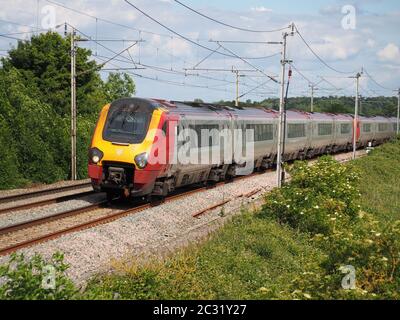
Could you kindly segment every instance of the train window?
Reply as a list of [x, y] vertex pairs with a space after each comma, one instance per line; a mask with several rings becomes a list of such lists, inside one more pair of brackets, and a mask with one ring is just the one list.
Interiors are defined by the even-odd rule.
[[112, 106], [109, 111], [103, 133], [103, 138], [108, 141], [126, 143], [139, 143], [143, 141], [146, 135], [151, 117], [151, 113], [137, 112], [137, 108], [130, 106], [116, 107], [118, 106]]
[[167, 122], [165, 122], [162, 128], [162, 130], [165, 136], [167, 135], [167, 124], [168, 126]]
[[288, 138], [297, 138], [304, 137], [306, 136], [305, 129], [305, 124], [288, 124]]
[[378, 128], [378, 129], [380, 132], [387, 131], [388, 129], [388, 124], [386, 123], [379, 123]]
[[263, 124], [263, 140], [273, 140], [273, 125], [271, 124]]
[[[264, 141], [273, 140], [273, 125], [271, 124], [247, 124], [246, 126], [246, 130], [254, 130], [254, 140], [255, 142], [260, 141]], [[247, 133], [243, 133], [244, 135]]]
[[322, 123], [318, 124], [318, 135], [322, 136], [327, 135], [332, 135], [333, 125], [328, 123]]
[[213, 130], [219, 130], [219, 125], [215, 124], [215, 125], [206, 124], [208, 125], [203, 124], [205, 125], [190, 125], [189, 128], [194, 131], [197, 136], [197, 141], [191, 145], [194, 147], [198, 147], [196, 146], [202, 147], [215, 146], [219, 145], [218, 137], [213, 132]]
[[367, 123], [363, 124], [363, 132], [371, 132], [371, 125], [370, 123]]
[[351, 124], [347, 123], [343, 124], [341, 124], [341, 134], [347, 134], [351, 132]]

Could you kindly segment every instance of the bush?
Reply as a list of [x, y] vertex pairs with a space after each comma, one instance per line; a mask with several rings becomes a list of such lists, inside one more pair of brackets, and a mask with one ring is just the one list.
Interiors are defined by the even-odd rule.
[[305, 162], [296, 162], [293, 167], [288, 170], [291, 176], [291, 181], [279, 189], [275, 189], [265, 197], [265, 203], [260, 213], [263, 217], [269, 216], [275, 218], [281, 223], [287, 223], [292, 227], [304, 232], [328, 234], [332, 233], [335, 227], [339, 223], [347, 223], [356, 216], [359, 209], [358, 201], [360, 196], [359, 192], [357, 188], [358, 175], [351, 166], [345, 166], [340, 164], [331, 157], [321, 157], [314, 166], [310, 166]]
[[[291, 175], [291, 181], [280, 189], [276, 189], [265, 197], [265, 202], [259, 216], [263, 218], [273, 218], [302, 232], [310, 233], [310, 239], [313, 245], [323, 250], [325, 257], [320, 262], [318, 267], [312, 266], [304, 266], [305, 270], [309, 270], [296, 277], [293, 282], [293, 290], [290, 295], [294, 298], [302, 298], [307, 297], [323, 299], [330, 298], [381, 298], [398, 299], [400, 284], [400, 220], [393, 221], [379, 220], [371, 214], [361, 211], [359, 203], [360, 194], [359, 189], [360, 184], [358, 172], [352, 164], [341, 165], [329, 157], [323, 157], [312, 167], [303, 162], [297, 162], [289, 171]], [[344, 266], [354, 267], [356, 283], [355, 290], [343, 290], [341, 285], [344, 275], [342, 271]]]
[[63, 262], [64, 256], [60, 253], [55, 253], [49, 262], [46, 262], [40, 255], [36, 254], [30, 259], [26, 260], [23, 254], [18, 255], [14, 253], [7, 264], [0, 266], [0, 299], [5, 300], [56, 300], [71, 299], [76, 297], [77, 291], [71, 280], [64, 275], [69, 266]]

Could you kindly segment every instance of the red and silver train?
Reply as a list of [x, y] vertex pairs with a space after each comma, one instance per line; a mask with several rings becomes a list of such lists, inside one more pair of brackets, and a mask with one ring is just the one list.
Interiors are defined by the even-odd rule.
[[[215, 182], [234, 177], [242, 164], [235, 154], [227, 154], [228, 142], [239, 148], [246, 149], [246, 141], [222, 142], [218, 133], [223, 131], [252, 130], [253, 138], [251, 162], [253, 170], [262, 170], [274, 166], [276, 159], [278, 113], [273, 110], [258, 108], [235, 108], [212, 104], [180, 102], [152, 99], [124, 98], [107, 105], [102, 110], [93, 137], [89, 153], [89, 174], [95, 191], [107, 192], [109, 199], [121, 194], [127, 197], [164, 196], [180, 187], [198, 183]], [[306, 159], [318, 155], [352, 150], [353, 128], [356, 127], [357, 148], [366, 147], [370, 142], [374, 146], [382, 143], [394, 137], [396, 133], [396, 119], [383, 117], [360, 117], [355, 126], [352, 116], [342, 114], [312, 113], [288, 110], [287, 115], [287, 125], [285, 129], [285, 141], [284, 160]], [[205, 154], [207, 159], [210, 152], [215, 152], [219, 155], [218, 159], [203, 163], [180, 161], [176, 154], [185, 143], [187, 148], [195, 158]], [[211, 132], [201, 143], [196, 143], [204, 130]], [[181, 139], [181, 133], [189, 129], [196, 134], [190, 134]], [[163, 158], [163, 161], [155, 161], [155, 158]]]

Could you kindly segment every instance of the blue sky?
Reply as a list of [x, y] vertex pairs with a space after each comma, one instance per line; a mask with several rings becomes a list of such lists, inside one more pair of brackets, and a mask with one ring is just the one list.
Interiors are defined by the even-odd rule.
[[389, 0], [385, 1], [379, 0], [349, 1], [310, 0], [302, 0], [298, 1], [292, 0], [268, 1], [231, 1], [227, 0], [211, 1], [208, 0], [202, 1], [191, 0], [184, 3], [189, 4], [193, 7], [204, 7], [208, 5], [216, 7], [222, 10], [228, 8], [239, 11], [243, 10], [247, 10], [251, 7], [261, 7], [261, 6], [272, 9], [274, 13], [285, 14], [319, 14], [320, 9], [332, 5], [346, 5], [344, 4], [360, 5], [365, 11], [369, 11], [376, 14], [384, 14], [395, 10], [399, 10], [399, 4], [397, 0]]
[[[265, 97], [277, 97], [280, 89], [272, 82], [264, 84], [267, 80], [265, 74], [279, 76], [281, 46], [260, 44], [241, 44], [223, 43], [220, 49], [196, 67], [203, 69], [226, 69], [226, 72], [190, 70], [206, 57], [210, 52], [174, 35], [149, 19], [122, 0], [51, 0], [0, 0], [0, 34], [31, 31], [38, 24], [46, 23], [48, 5], [53, 10], [57, 24], [66, 21], [94, 39], [118, 39], [136, 39], [140, 37], [144, 42], [125, 52], [104, 68], [131, 68], [135, 65], [146, 69], [130, 70], [137, 84], [137, 95], [180, 100], [200, 98], [209, 101], [224, 99], [234, 100], [235, 94], [234, 74], [228, 71], [233, 68], [250, 70], [240, 78], [240, 94], [244, 95], [242, 99], [260, 100]], [[360, 0], [356, 1], [336, 0], [305, 0], [301, 1], [287, 0], [274, 1], [180, 0], [185, 4], [211, 17], [236, 26], [250, 29], [267, 30], [280, 28], [294, 22], [313, 50], [333, 69], [348, 72], [355, 72], [365, 68], [373, 81], [365, 73], [361, 80], [361, 92], [363, 96], [392, 95], [392, 89], [400, 87], [400, 2], [396, 0]], [[281, 41], [281, 32], [267, 33], [248, 33], [222, 26], [197, 15], [171, 0], [129, 0], [135, 5], [162, 23], [202, 46], [216, 50], [217, 44], [208, 40]], [[302, 42], [299, 35], [288, 38], [288, 58], [293, 60], [294, 68], [290, 96], [308, 96], [310, 83], [318, 85], [317, 95], [354, 95], [354, 80], [348, 77], [354, 73], [339, 73], [323, 65]], [[93, 50], [93, 59], [102, 62], [128, 47], [128, 42], [102, 42], [106, 49], [92, 42], [80, 45]], [[351, 4], [355, 10], [355, 28], [343, 29], [342, 22], [344, 15], [342, 8]], [[15, 40], [0, 37], [0, 54], [4, 55], [7, 49], [16, 44]], [[272, 56], [264, 59], [237, 60], [236, 56], [255, 58]], [[114, 21], [127, 27], [103, 23], [101, 19]], [[54, 1], [77, 11], [73, 11], [50, 2]], [[29, 38], [31, 32], [17, 37]], [[101, 76], [106, 77], [109, 71], [103, 71]]]

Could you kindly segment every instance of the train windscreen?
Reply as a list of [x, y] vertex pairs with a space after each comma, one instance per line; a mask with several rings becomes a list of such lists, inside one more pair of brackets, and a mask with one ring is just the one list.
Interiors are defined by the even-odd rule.
[[148, 129], [151, 113], [145, 112], [136, 106], [134, 105], [126, 105], [122, 106], [111, 106], [109, 112], [104, 129], [103, 134], [104, 140], [120, 143], [127, 143], [134, 144], [141, 143], [145, 137]]

